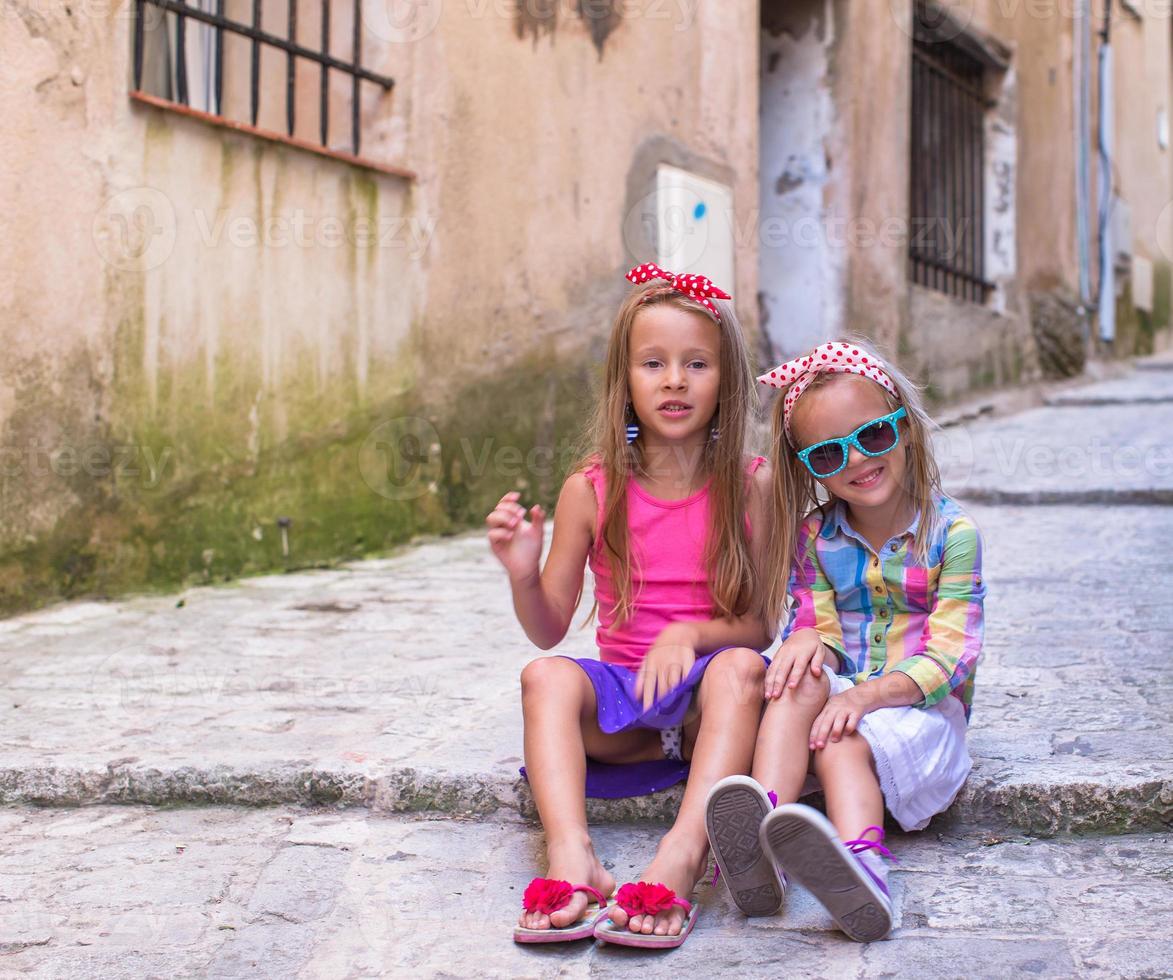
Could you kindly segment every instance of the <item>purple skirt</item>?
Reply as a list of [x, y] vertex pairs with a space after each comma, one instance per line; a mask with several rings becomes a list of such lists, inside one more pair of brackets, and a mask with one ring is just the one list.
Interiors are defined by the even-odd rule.
[[[645, 710], [641, 700], [635, 693], [637, 670], [591, 658], [566, 658], [579, 665], [591, 680], [597, 700], [597, 723], [604, 733], [611, 734], [636, 728], [663, 730], [681, 725], [708, 666], [717, 655], [730, 647], [726, 647], [697, 659], [684, 680]], [[666, 789], [685, 780], [689, 771], [689, 762], [667, 759], [617, 765], [601, 763], [587, 758], [585, 795], [590, 798], [614, 799], [645, 795]], [[524, 767], [520, 771], [524, 778], [526, 774]]]

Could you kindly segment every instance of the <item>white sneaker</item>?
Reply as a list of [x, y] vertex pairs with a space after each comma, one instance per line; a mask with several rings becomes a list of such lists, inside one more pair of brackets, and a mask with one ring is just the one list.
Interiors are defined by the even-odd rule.
[[775, 914], [780, 908], [785, 896], [785, 877], [776, 870], [768, 853], [763, 850], [759, 831], [763, 818], [774, 808], [770, 798], [758, 782], [748, 776], [734, 775], [720, 780], [709, 793], [706, 805], [706, 830], [719, 873], [723, 877], [734, 903], [746, 916], [767, 916]]
[[[760, 831], [761, 847], [816, 897], [849, 937], [862, 943], [886, 938], [892, 927], [892, 909], [887, 884], [859, 858], [859, 852], [874, 849], [888, 857], [888, 853], [881, 843], [861, 839], [844, 844], [827, 818], [812, 808], [799, 804], [788, 804], [772, 810], [762, 822]], [[878, 828], [882, 842], [883, 829]]]

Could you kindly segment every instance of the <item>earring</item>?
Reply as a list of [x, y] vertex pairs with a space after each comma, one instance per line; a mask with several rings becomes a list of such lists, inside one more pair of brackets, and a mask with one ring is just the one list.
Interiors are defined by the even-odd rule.
[[[626, 424], [626, 441], [628, 445], [631, 445], [639, 435], [639, 428], [638, 423], [633, 421]], [[630, 403], [628, 402], [626, 412], [629, 419], [634, 418]]]
[[717, 441], [719, 437], [719, 430], [716, 426], [710, 429], [710, 441], [713, 442]]

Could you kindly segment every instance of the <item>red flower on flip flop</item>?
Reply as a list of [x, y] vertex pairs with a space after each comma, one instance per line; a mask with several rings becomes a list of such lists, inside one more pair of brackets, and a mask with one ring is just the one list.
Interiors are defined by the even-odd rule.
[[549, 914], [564, 908], [569, 904], [573, 894], [572, 886], [568, 881], [539, 878], [535, 878], [527, 887], [523, 896], [523, 906], [527, 912], [539, 911], [543, 914]]
[[630, 915], [654, 915], [672, 908], [676, 900], [676, 895], [673, 890], [660, 883], [639, 882], [623, 884], [616, 897], [617, 904]]

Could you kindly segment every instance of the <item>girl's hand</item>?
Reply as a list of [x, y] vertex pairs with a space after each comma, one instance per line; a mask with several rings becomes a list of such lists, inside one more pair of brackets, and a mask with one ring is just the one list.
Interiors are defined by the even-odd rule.
[[868, 688], [868, 684], [861, 684], [829, 698], [822, 710], [813, 723], [810, 736], [809, 749], [813, 751], [826, 748], [828, 741], [838, 743], [843, 736], [855, 733], [863, 716], [881, 705], [877, 704]]
[[641, 698], [644, 710], [650, 708], [655, 701], [668, 693], [682, 682], [696, 661], [696, 633], [688, 624], [672, 624], [662, 630], [641, 664], [636, 681], [636, 696]]
[[810, 629], [804, 629], [796, 632], [783, 643], [767, 671], [764, 683], [764, 699], [779, 699], [787, 688], [792, 689], [797, 687], [803, 675], [808, 669], [816, 677], [822, 676], [822, 669], [828, 650], [819, 638], [817, 631]]
[[487, 516], [488, 536], [492, 551], [508, 572], [511, 580], [518, 581], [537, 577], [544, 540], [544, 512], [540, 505], [534, 505], [529, 512], [531, 521], [525, 521], [526, 509], [519, 504], [520, 493], [510, 492], [503, 496], [493, 511]]

